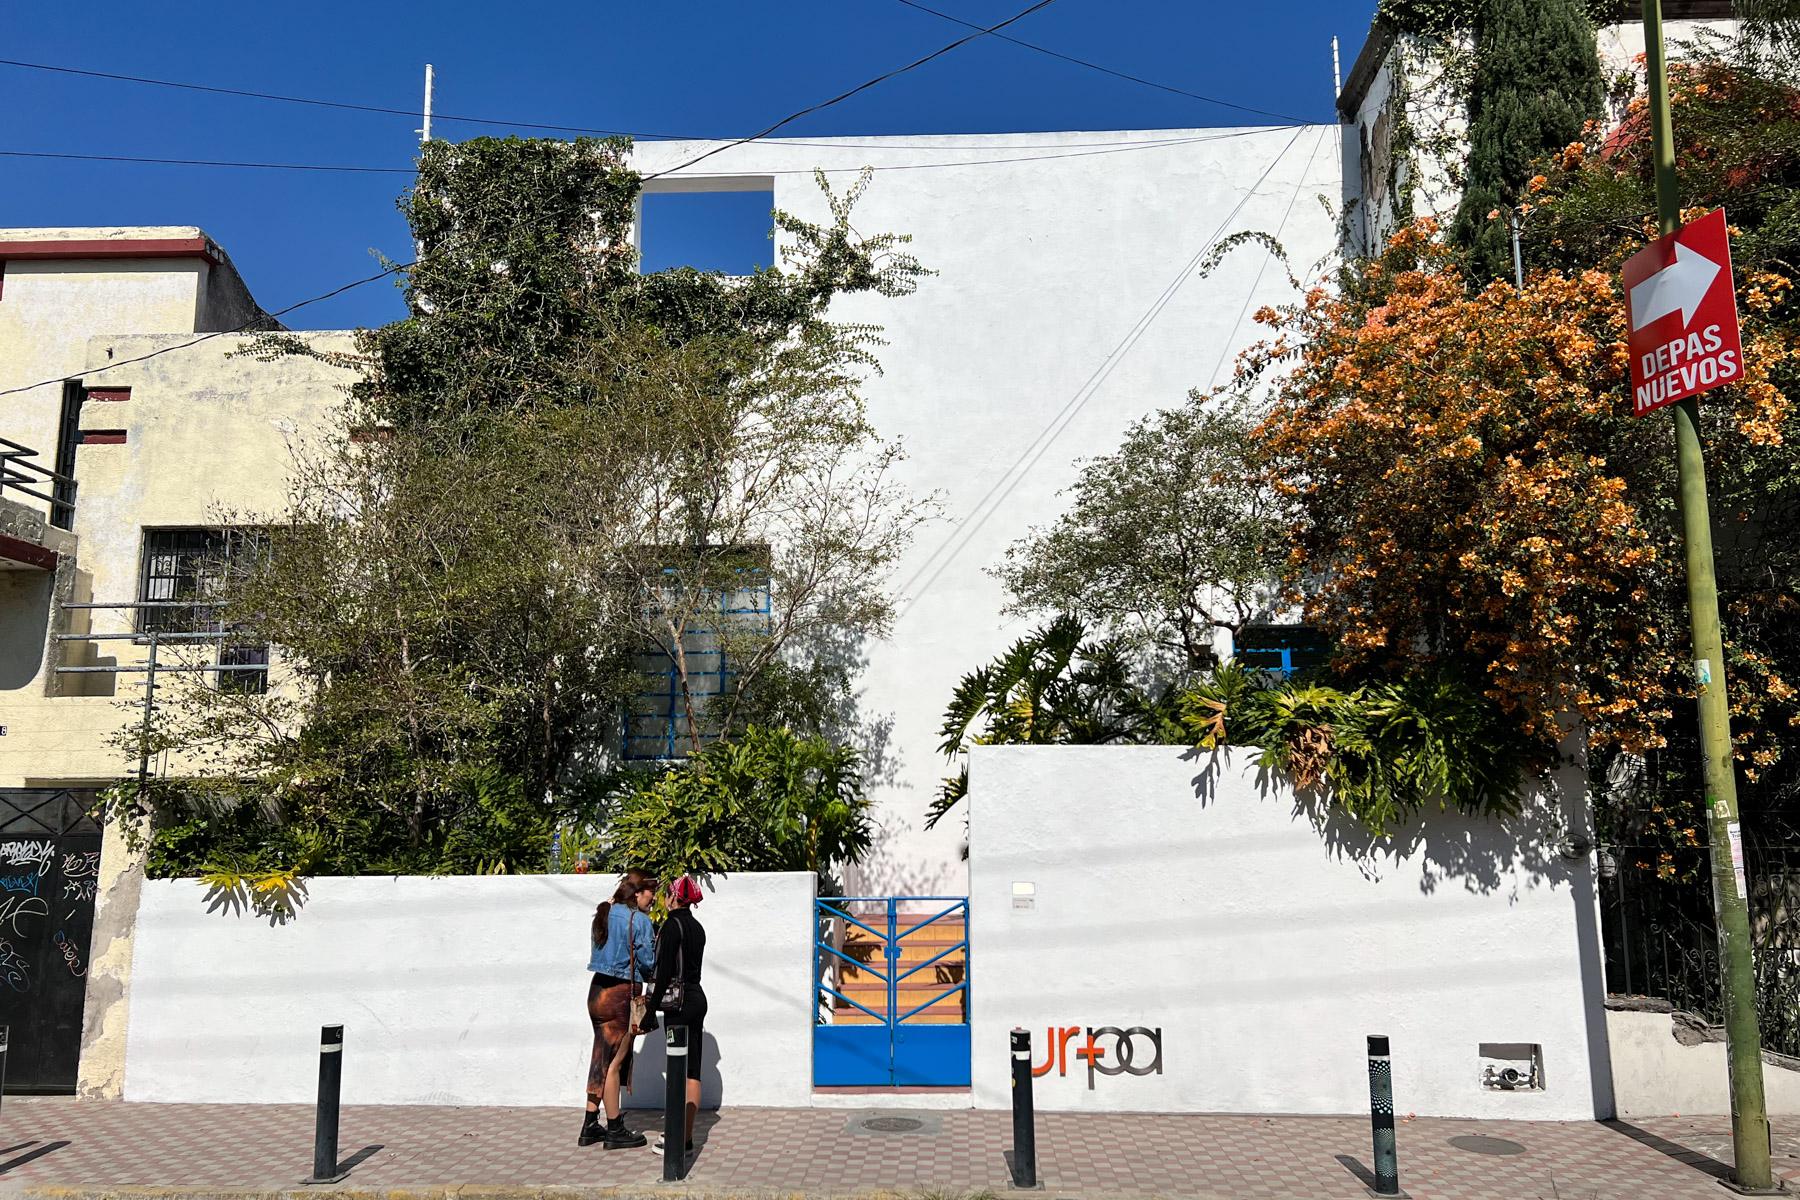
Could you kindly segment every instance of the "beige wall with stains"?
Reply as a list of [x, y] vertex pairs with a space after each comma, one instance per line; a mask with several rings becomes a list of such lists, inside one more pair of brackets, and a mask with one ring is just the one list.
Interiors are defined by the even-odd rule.
[[[144, 529], [214, 523], [222, 506], [273, 513], [282, 504], [295, 450], [308, 438], [330, 436], [348, 373], [304, 357], [262, 362], [242, 354], [251, 337], [229, 333], [190, 345], [197, 334], [270, 324], [227, 258], [215, 250], [216, 263], [200, 258], [11, 260], [0, 288], [0, 390], [28, 389], [0, 399], [0, 435], [34, 448], [45, 467], [53, 466], [64, 379], [80, 374], [89, 388], [130, 388], [123, 402], [89, 400], [82, 409], [82, 430], [124, 430], [125, 444], [82, 444], [76, 451], [77, 504], [72, 534], [41, 530], [41, 513], [8, 510], [9, 525], [32, 525], [64, 558], [54, 575], [27, 570], [0, 573], [0, 786], [98, 786], [136, 769], [109, 741], [124, 723], [138, 719], [143, 674], [57, 674], [56, 665], [140, 665], [145, 649], [132, 641], [54, 643], [56, 631], [130, 631], [130, 613], [66, 609], [67, 602], [136, 600]], [[91, 943], [79, 1091], [88, 1097], [121, 1095], [134, 927], [143, 878], [140, 861], [115, 825], [105, 831]], [[195, 227], [117, 227], [77, 229], [0, 229], [0, 242], [202, 239]], [[350, 351], [352, 334], [300, 334], [323, 350]]]

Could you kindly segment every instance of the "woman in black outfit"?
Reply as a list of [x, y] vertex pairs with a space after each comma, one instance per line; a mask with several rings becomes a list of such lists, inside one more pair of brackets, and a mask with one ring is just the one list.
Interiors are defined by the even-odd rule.
[[[673, 982], [680, 979], [680, 1006], [667, 1014], [670, 1024], [687, 1028], [685, 1132], [685, 1150], [692, 1152], [695, 1119], [701, 1096], [701, 1058], [707, 1002], [701, 982], [706, 933], [692, 911], [705, 897], [700, 887], [691, 877], [683, 875], [671, 882], [668, 892], [669, 914], [659, 933], [653, 989], [644, 1028], [654, 1028], [657, 1013]], [[659, 1138], [656, 1149], [663, 1146]]]

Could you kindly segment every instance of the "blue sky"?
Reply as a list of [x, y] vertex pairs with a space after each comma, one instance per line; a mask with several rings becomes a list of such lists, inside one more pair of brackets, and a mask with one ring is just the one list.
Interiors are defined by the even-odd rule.
[[[94, 3], [14, 5], [0, 16], [0, 58], [417, 110], [425, 61], [436, 65], [438, 113], [692, 136], [737, 137], [944, 45], [968, 30], [895, 0], [691, 0], [662, 4], [399, 2], [176, 6], [98, 0]], [[0, 225], [199, 224], [228, 249], [265, 308], [278, 308], [375, 272], [373, 249], [403, 259], [410, 248], [394, 202], [407, 177], [0, 158]], [[1006, 30], [1019, 38], [1182, 89], [1315, 121], [1332, 120], [1330, 37], [1340, 37], [1345, 72], [1362, 44], [1375, 0], [1296, 0], [1283, 4], [1219, 4], [1169, 0], [1059, 0]], [[0, 66], [0, 150], [406, 167], [416, 147], [416, 119], [227, 97]], [[987, 37], [782, 131], [785, 136], [1177, 128], [1265, 123], [1266, 119], [1118, 79]], [[728, 197], [667, 203], [646, 252], [648, 268], [679, 262], [741, 268], [768, 216], [753, 199]], [[294, 315], [295, 327], [344, 327], [392, 320], [402, 309], [393, 287], [377, 282]], [[990, 25], [1025, 7], [1025, 0], [920, 0], [969, 21]], [[447, 138], [529, 131], [440, 120], [433, 132]]]

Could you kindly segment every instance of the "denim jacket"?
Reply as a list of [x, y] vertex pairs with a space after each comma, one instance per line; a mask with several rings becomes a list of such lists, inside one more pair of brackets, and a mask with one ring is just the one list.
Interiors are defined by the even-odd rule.
[[627, 947], [628, 941], [635, 951], [637, 963], [635, 974], [638, 980], [646, 983], [653, 977], [655, 969], [654, 928], [648, 915], [632, 908], [627, 903], [616, 903], [610, 908], [607, 939], [603, 945], [592, 949], [588, 970], [622, 979], [630, 978], [632, 974]]

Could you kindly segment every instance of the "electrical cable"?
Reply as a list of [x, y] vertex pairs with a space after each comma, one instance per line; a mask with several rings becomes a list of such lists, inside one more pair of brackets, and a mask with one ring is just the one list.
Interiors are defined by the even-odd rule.
[[[1261, 109], [1186, 90], [1114, 69], [1007, 35], [997, 34], [998, 39], [1039, 53], [1125, 80], [1167, 92], [1212, 104], [1259, 115], [1272, 117], [1294, 124], [1313, 124], [1306, 119]], [[901, 4], [957, 24], [972, 28], [980, 28], [973, 23], [913, 0], [897, 0]]]
[[793, 121], [835, 105], [891, 79], [920, 67], [976, 39], [991, 34], [1049, 6], [1055, 0], [1038, 0], [1011, 17], [954, 41], [924, 56], [869, 80], [831, 98], [792, 113], [753, 135], [728, 141], [676, 166], [644, 177], [646, 181], [683, 170], [719, 153], [750, 142], [760, 140]]
[[[402, 116], [422, 121], [423, 111], [312, 97], [305, 97], [85, 69], [54, 64], [0, 58], [0, 65], [51, 73], [253, 99], [383, 115]], [[720, 139], [688, 134], [618, 130], [491, 117], [451, 115], [433, 112], [433, 121], [482, 125], [583, 135], [624, 136], [647, 142], [670, 140], [710, 141]], [[939, 143], [904, 143], [808, 139], [800, 140], [763, 138], [773, 144], [860, 149], [961, 149], [965, 147]], [[1216, 99], [1212, 101], [1253, 113], [1259, 110]], [[1291, 120], [1278, 114], [1264, 114]]]
[[[1206, 390], [1211, 393], [1216, 383], [1217, 377], [1235, 341], [1237, 333], [1259, 287], [1273, 252], [1271, 251], [1263, 259], [1230, 332], [1221, 345], [1220, 355], [1209, 377]], [[1321, 128], [1319, 138], [1301, 173], [1287, 207], [1272, 238], [1278, 244], [1288, 221], [1327, 132], [1326, 128]]]
[[59, 385], [70, 379], [75, 379], [142, 362], [162, 355], [194, 346], [218, 337], [250, 332], [263, 332], [251, 329], [265, 318], [278, 318], [410, 268], [416, 263], [393, 263], [379, 272], [277, 310], [254, 317], [233, 328], [212, 331], [183, 342], [159, 348], [148, 353], [45, 380], [0, 391], [0, 397], [11, 396], [46, 386]]
[[[296, 96], [131, 75], [1, 58], [0, 65], [32, 70], [207, 93], [335, 109], [423, 119], [423, 111], [317, 98]], [[518, 121], [441, 114], [433, 112], [432, 120], [613, 136], [637, 136], [649, 139], [667, 138], [678, 139], [679, 135], [650, 133], [634, 135], [626, 131], [598, 129]]]
[[40, 151], [0, 150], [0, 157], [163, 165], [170, 165], [343, 173], [414, 174], [415, 168], [283, 163], [244, 161], [187, 159], [116, 155], [63, 153]]
[[[417, 168], [172, 158], [126, 155], [86, 154], [0, 149], [0, 157], [155, 165], [350, 173], [415, 174]], [[1087, 143], [1100, 149], [1076, 148], [1058, 152], [986, 159], [869, 165], [868, 169], [878, 172], [1008, 164], [1167, 148], [1276, 132], [1289, 127], [1273, 126], [1201, 136], [1126, 143]], [[832, 173], [858, 172], [865, 168], [859, 166], [757, 170], [756, 175], [812, 175], [816, 169]], [[688, 173], [681, 178], [736, 177], [737, 173]], [[983, 147], [971, 146], [958, 148], [976, 152]]]
[[922, 579], [918, 592], [907, 599], [896, 618], [904, 618], [967, 545], [1085, 407], [1118, 364], [1154, 322], [1243, 208], [1299, 139], [1305, 127], [1298, 127], [1254, 184], [1150, 306], [1077, 391], [974, 506], [970, 514], [923, 561], [897, 593], [904, 596]]

